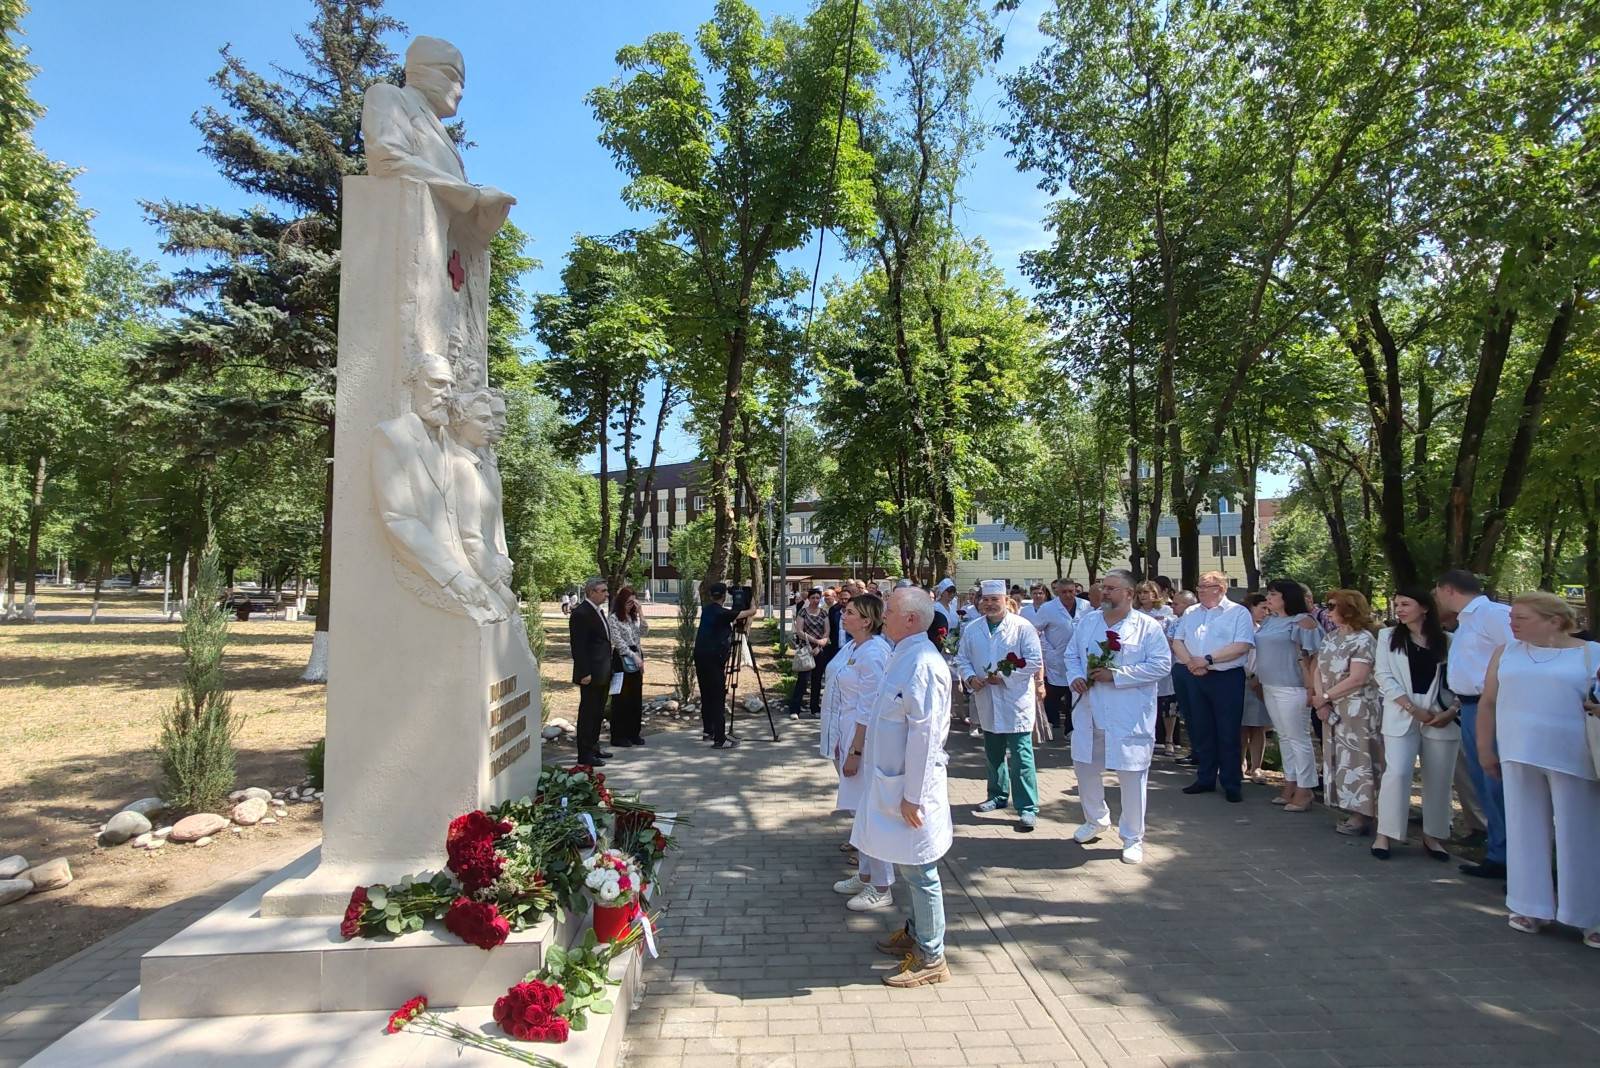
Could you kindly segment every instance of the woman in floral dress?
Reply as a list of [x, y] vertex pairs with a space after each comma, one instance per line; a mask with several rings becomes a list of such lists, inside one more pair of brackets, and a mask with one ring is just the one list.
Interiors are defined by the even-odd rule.
[[1352, 590], [1334, 590], [1327, 598], [1337, 629], [1325, 639], [1316, 659], [1315, 711], [1327, 727], [1324, 748], [1326, 803], [1350, 814], [1335, 829], [1342, 835], [1366, 835], [1375, 827], [1377, 787], [1384, 766], [1381, 727], [1381, 703], [1374, 673], [1376, 650], [1371, 609], [1364, 595]]

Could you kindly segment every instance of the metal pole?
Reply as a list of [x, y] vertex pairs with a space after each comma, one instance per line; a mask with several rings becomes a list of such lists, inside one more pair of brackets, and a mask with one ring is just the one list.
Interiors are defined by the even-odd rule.
[[170, 550], [166, 555], [163, 585], [163, 615], [170, 615], [171, 560]]
[[779, 631], [778, 638], [781, 651], [786, 651], [788, 646], [787, 609], [789, 605], [787, 577], [789, 522], [789, 497], [787, 485], [787, 411], [784, 412], [781, 423], [780, 468], [780, 486], [782, 513], [779, 535], [780, 554]]

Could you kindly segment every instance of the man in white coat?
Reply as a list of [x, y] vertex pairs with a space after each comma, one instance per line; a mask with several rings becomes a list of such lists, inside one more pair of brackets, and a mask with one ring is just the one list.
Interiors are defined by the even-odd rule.
[[[1122, 805], [1120, 828], [1124, 863], [1142, 863], [1148, 772], [1154, 750], [1158, 684], [1171, 670], [1171, 652], [1161, 623], [1133, 608], [1133, 575], [1125, 570], [1114, 570], [1103, 576], [1101, 609], [1081, 618], [1067, 656], [1067, 673], [1077, 700], [1073, 710], [1074, 732], [1073, 759], [1085, 820], [1073, 836], [1081, 844], [1090, 843], [1110, 827], [1110, 812], [1105, 798], [1104, 773], [1108, 768], [1118, 771]], [[1112, 662], [1090, 668], [1090, 658], [1108, 653]]]
[[1043, 654], [1046, 693], [1044, 707], [1048, 721], [1059, 733], [1064, 744], [1070, 736], [1070, 679], [1066, 672], [1066, 653], [1071, 644], [1077, 623], [1074, 614], [1077, 609], [1073, 583], [1070, 579], [1058, 578], [1053, 583], [1054, 596], [1035, 612], [1032, 622], [1039, 635]]
[[1043, 656], [1039, 636], [1034, 626], [1009, 610], [1004, 581], [988, 579], [982, 583], [979, 609], [983, 617], [964, 628], [954, 666], [970, 692], [982, 727], [988, 771], [987, 799], [976, 808], [985, 813], [1003, 809], [1014, 799], [1019, 816], [1018, 831], [1032, 831], [1037, 823], [1038, 797], [1032, 734]]
[[894, 645], [876, 696], [861, 763], [869, 776], [855, 815], [851, 842], [863, 855], [891, 862], [909, 892], [911, 915], [905, 927], [875, 945], [882, 952], [905, 959], [900, 970], [883, 978], [886, 985], [900, 989], [947, 981], [950, 975], [944, 952], [945, 918], [938, 863], [953, 841], [944, 745], [949, 728], [950, 670], [926, 634], [935, 614], [932, 599], [924, 590], [897, 588], [886, 603], [883, 633]]

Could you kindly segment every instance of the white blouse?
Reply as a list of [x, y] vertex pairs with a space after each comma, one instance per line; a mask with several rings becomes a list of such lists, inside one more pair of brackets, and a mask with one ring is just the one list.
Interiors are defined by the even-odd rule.
[[1498, 692], [1495, 708], [1496, 736], [1500, 758], [1593, 781], [1597, 778], [1587, 747], [1583, 700], [1600, 666], [1600, 642], [1564, 649], [1531, 646], [1515, 640], [1503, 647], [1498, 667]]

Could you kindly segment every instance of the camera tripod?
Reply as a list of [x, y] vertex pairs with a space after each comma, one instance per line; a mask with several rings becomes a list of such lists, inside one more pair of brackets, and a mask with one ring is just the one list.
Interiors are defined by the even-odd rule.
[[738, 691], [741, 672], [741, 658], [748, 654], [768, 720], [773, 742], [779, 741], [779, 737], [771, 712], [770, 703], [756, 659], [750, 647], [748, 636], [749, 625], [747, 620], [736, 627], [734, 635], [735, 639], [724, 668], [725, 676], [725, 686], [728, 696], [727, 723], [727, 736], [736, 738], [735, 719], [738, 704]]

